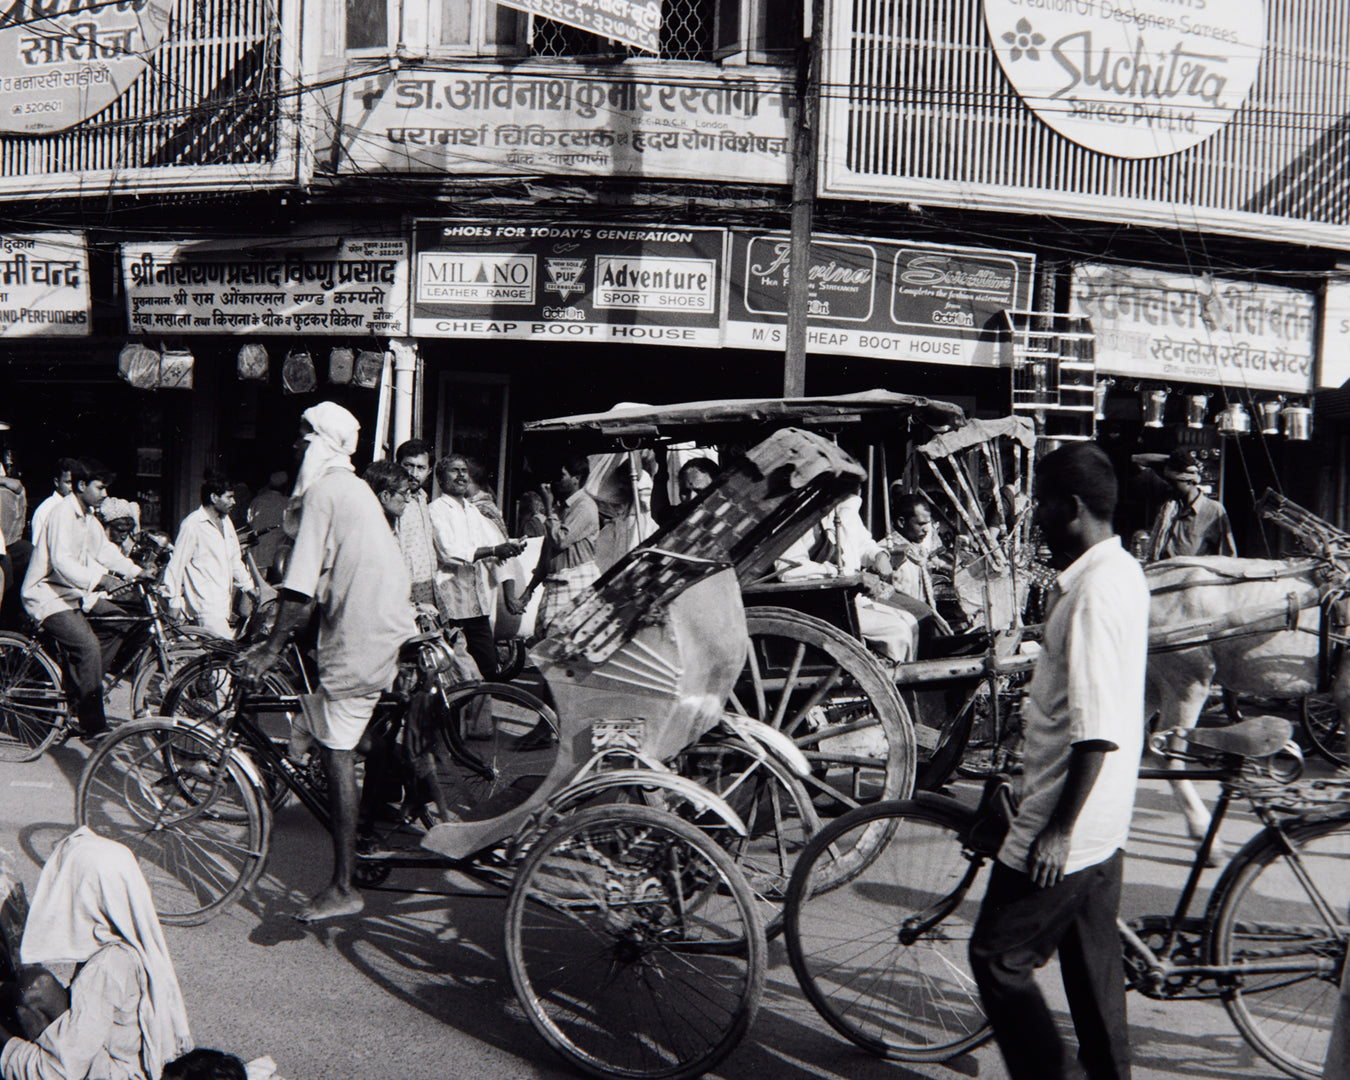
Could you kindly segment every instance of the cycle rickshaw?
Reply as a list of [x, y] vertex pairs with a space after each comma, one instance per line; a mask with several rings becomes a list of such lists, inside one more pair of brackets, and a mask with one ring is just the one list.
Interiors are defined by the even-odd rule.
[[924, 639], [918, 659], [884, 668], [863, 643], [853, 600], [864, 588], [886, 588], [871, 575], [845, 574], [819, 580], [779, 581], [770, 565], [757, 564], [739, 573], [752, 645], [750, 657], [733, 694], [732, 707], [788, 733], [814, 765], [807, 787], [823, 817], [878, 800], [906, 797], [914, 787], [938, 788], [961, 766], [974, 730], [984, 750], [998, 747], [1020, 685], [1034, 664], [1034, 655], [1020, 651], [1028, 633], [1021, 614], [1034, 587], [1048, 578], [1036, 563], [1030, 513], [1036, 439], [1028, 418], [968, 419], [954, 404], [881, 390], [846, 395], [788, 399], [733, 399], [659, 406], [620, 406], [606, 412], [552, 418], [523, 425], [531, 445], [566, 445], [571, 452], [629, 451], [680, 444], [736, 449], [785, 424], [808, 427], [836, 440], [867, 465], [863, 504], [889, 523], [888, 480], [904, 477], [910, 490], [925, 490], [958, 555], [947, 599], [968, 622], [962, 632]]
[[[763, 568], [862, 477], [860, 467], [827, 440], [790, 428], [759, 442], [705, 494], [696, 509], [617, 562], [578, 602], [536, 654], [557, 706], [556, 713], [521, 689], [453, 681], [444, 636], [428, 633], [405, 645], [399, 680], [370, 726], [403, 733], [405, 788], [421, 793], [416, 815], [357, 858], [367, 882], [397, 867], [452, 868], [509, 890], [505, 944], [513, 983], [533, 1026], [566, 1058], [592, 1075], [677, 1078], [698, 1075], [730, 1052], [753, 1018], [762, 989], [766, 949], [762, 922], [739, 843], [753, 832], [736, 808], [738, 784], [705, 785], [667, 767], [720, 722], [731, 725], [749, 773], [766, 762], [790, 781], [807, 766], [794, 747], [766, 725], [723, 709], [745, 662], [747, 633], [735, 575]], [[265, 870], [273, 821], [265, 772], [277, 778], [322, 824], [331, 828], [322, 780], [287, 761], [256, 721], [263, 713], [295, 713], [302, 703], [272, 686], [250, 691], [237, 679], [223, 700], [197, 694], [181, 712], [121, 728], [101, 744], [82, 772], [75, 818], [136, 852], [163, 921], [188, 925], [205, 921], [258, 882]], [[542, 750], [529, 736], [541, 719], [556, 727], [557, 738]], [[207, 668], [182, 674], [188, 684]]]

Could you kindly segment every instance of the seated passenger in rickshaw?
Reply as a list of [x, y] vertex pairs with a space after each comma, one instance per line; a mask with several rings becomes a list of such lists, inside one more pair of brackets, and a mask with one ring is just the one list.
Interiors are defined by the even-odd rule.
[[894, 568], [887, 552], [872, 536], [860, 517], [861, 497], [856, 494], [845, 499], [775, 561], [779, 580], [791, 581], [870, 572], [881, 578], [880, 585], [854, 599], [860, 634], [867, 644], [891, 665], [908, 662], [918, 657], [920, 641], [928, 632], [923, 626], [937, 617], [928, 604], [893, 588]]

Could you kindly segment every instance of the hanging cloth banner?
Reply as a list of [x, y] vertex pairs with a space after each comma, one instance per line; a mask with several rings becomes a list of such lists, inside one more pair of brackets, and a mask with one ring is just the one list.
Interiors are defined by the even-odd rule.
[[659, 55], [659, 32], [662, 21], [661, 0], [499, 0], [501, 5], [545, 18], [616, 41], [626, 46]]

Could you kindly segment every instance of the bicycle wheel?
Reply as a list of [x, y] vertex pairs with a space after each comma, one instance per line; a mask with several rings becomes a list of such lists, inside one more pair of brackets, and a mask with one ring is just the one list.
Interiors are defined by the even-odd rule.
[[948, 1060], [991, 1036], [967, 958], [968, 943], [987, 880], [986, 860], [964, 850], [963, 840], [973, 815], [953, 800], [930, 796], [922, 800], [883, 803], [853, 811], [822, 829], [799, 859], [790, 882], [786, 913], [786, 940], [791, 964], [803, 991], [823, 1018], [839, 1033], [875, 1055], [913, 1062]]
[[866, 802], [907, 797], [913, 791], [916, 759], [913, 726], [907, 709], [884, 670], [860, 643], [825, 621], [787, 608], [749, 607], [746, 612], [751, 647], [747, 664], [733, 691], [728, 708], [763, 721], [789, 734], [812, 762], [813, 772], [805, 784], [822, 816], [835, 816]]
[[565, 1058], [591, 1076], [685, 1080], [710, 1069], [734, 1048], [754, 1018], [762, 992], [766, 947], [749, 888], [727, 854], [697, 828], [664, 811], [634, 805], [591, 807], [564, 818], [529, 851], [511, 891], [506, 918], [506, 949], [513, 986], [534, 1028]]
[[0, 631], [0, 761], [19, 763], [35, 760], [57, 739], [68, 723], [69, 704], [65, 694], [60, 670], [35, 641], [21, 634]]
[[[750, 831], [746, 837], [738, 834], [713, 813], [693, 811], [692, 822], [711, 835], [730, 854], [755, 895], [767, 937], [776, 936], [781, 930], [788, 880], [799, 855], [822, 824], [803, 784], [797, 777], [739, 738], [718, 737], [711, 733], [679, 754], [674, 764], [677, 772], [696, 780], [720, 796], [735, 810]], [[690, 808], [666, 807], [688, 816]]]
[[1344, 765], [1350, 764], [1350, 756], [1347, 752], [1346, 729], [1333, 695], [1329, 693], [1306, 696], [1299, 701], [1299, 715], [1300, 723], [1316, 751], [1333, 764]]
[[528, 652], [522, 638], [510, 638], [496, 641], [496, 646], [498, 657], [498, 679], [507, 683], [519, 676], [528, 660]]
[[[231, 668], [236, 656], [225, 652], [210, 652], [196, 655], [176, 671], [159, 704], [158, 714], [193, 721], [206, 721], [222, 726], [228, 718], [225, 714], [230, 707], [236, 678]], [[289, 790], [281, 776], [275, 773], [263, 762], [258, 762], [259, 775], [263, 781], [266, 800], [274, 812], [287, 802]], [[258, 713], [259, 724], [283, 753], [289, 736], [291, 714], [278, 712]], [[277, 670], [264, 675], [262, 694], [279, 697], [295, 697], [298, 693], [286, 676]]]
[[[1209, 905], [1214, 931], [1212, 950], [1214, 963], [1258, 966], [1277, 962], [1287, 970], [1272, 973], [1244, 972], [1235, 976], [1223, 995], [1224, 1003], [1239, 1032], [1258, 1053], [1291, 1077], [1321, 1078], [1350, 932], [1346, 909], [1350, 896], [1350, 819], [1350, 815], [1291, 824], [1282, 828], [1295, 854], [1289, 857], [1274, 837], [1252, 850], [1245, 850], [1225, 875], [1228, 885]], [[1305, 879], [1295, 873], [1295, 858]]]
[[175, 628], [172, 640], [166, 642], [165, 651], [168, 666], [166, 671], [161, 663], [158, 650], [151, 644], [142, 653], [131, 685], [130, 700], [132, 718], [139, 719], [161, 714], [164, 695], [178, 672], [205, 652], [221, 651], [232, 655], [237, 652], [234, 643], [194, 626], [181, 626]]
[[173, 925], [198, 925], [233, 903], [261, 872], [269, 844], [271, 817], [258, 797], [255, 785], [238, 763], [223, 758], [218, 733], [208, 726], [195, 729], [159, 719], [125, 725], [102, 741], [85, 766], [76, 792], [76, 822], [131, 848], [147, 880], [161, 921]]
[[443, 722], [437, 724], [439, 738], [432, 740], [419, 770], [427, 777], [442, 815], [450, 820], [478, 821], [500, 816], [519, 805], [536, 790], [548, 774], [558, 754], [557, 718], [553, 709], [531, 693], [511, 683], [474, 683], [442, 692]]

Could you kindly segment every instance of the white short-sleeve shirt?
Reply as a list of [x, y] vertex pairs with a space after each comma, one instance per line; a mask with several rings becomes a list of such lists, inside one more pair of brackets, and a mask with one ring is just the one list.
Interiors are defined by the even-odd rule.
[[338, 469], [325, 473], [304, 492], [300, 522], [282, 588], [315, 598], [321, 611], [318, 655], [321, 685], [329, 698], [340, 699], [388, 689], [396, 675], [399, 647], [417, 633], [410, 595], [411, 586], [405, 563], [381, 505], [369, 486], [350, 471]]
[[1010, 868], [1025, 871], [1029, 847], [1049, 820], [1063, 790], [1074, 743], [1103, 742], [1113, 745], [1075, 823], [1064, 873], [1072, 873], [1104, 861], [1125, 844], [1129, 829], [1144, 737], [1144, 687], [1148, 640], [1149, 590], [1140, 564], [1124, 550], [1116, 535], [1086, 550], [1057, 580], [1059, 595], [1047, 619], [1041, 651], [1023, 708], [1024, 751], [1021, 802], [998, 858]]

